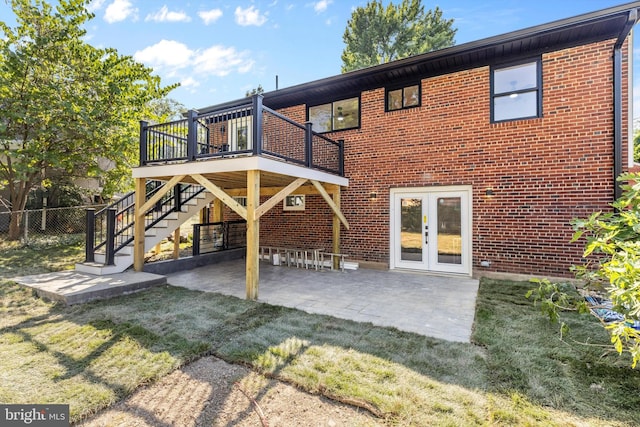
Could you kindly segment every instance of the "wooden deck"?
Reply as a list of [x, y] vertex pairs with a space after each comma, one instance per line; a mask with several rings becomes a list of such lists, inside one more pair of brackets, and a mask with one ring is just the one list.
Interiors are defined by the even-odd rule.
[[[144, 257], [144, 215], [159, 200], [177, 185], [183, 183], [200, 185], [215, 196], [214, 211], [221, 215], [223, 203], [247, 222], [246, 287], [246, 298], [251, 299], [258, 299], [260, 246], [259, 239], [259, 230], [260, 217], [279, 204], [288, 196], [292, 194], [319, 194], [331, 208], [333, 213], [333, 239], [331, 253], [340, 253], [340, 230], [341, 224], [348, 229], [349, 225], [340, 208], [340, 200], [341, 188], [348, 186], [348, 179], [335, 174], [263, 156], [241, 155], [231, 158], [210, 158], [196, 161], [146, 165], [133, 169], [133, 176], [136, 182], [136, 229], [134, 233], [134, 269], [142, 272]], [[159, 180], [167, 182], [157, 194], [145, 201], [145, 184], [148, 179]], [[234, 198], [238, 196], [247, 197], [246, 207], [239, 204]], [[260, 203], [261, 197], [268, 197], [266, 201]], [[214, 218], [216, 222], [223, 218]]]

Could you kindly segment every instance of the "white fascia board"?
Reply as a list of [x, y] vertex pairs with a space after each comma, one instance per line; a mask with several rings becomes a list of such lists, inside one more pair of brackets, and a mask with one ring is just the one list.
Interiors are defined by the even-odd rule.
[[222, 173], [255, 170], [290, 176], [297, 178], [305, 178], [331, 184], [347, 187], [349, 183], [349, 179], [322, 171], [258, 156], [246, 156], [228, 159], [218, 159], [202, 161], [145, 166], [132, 168], [132, 178], [154, 178], [179, 175]]

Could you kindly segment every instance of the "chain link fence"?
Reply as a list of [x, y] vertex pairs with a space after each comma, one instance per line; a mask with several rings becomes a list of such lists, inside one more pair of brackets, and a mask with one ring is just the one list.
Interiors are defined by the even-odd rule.
[[[23, 245], [44, 247], [49, 246], [56, 246], [68, 244], [76, 244], [84, 241], [86, 229], [85, 210], [89, 208], [101, 209], [104, 205], [97, 206], [83, 206], [56, 208], [50, 208], [20, 211], [17, 213], [21, 216], [20, 235], [20, 240]], [[7, 240], [12, 212], [5, 211], [0, 213], [0, 240]]]

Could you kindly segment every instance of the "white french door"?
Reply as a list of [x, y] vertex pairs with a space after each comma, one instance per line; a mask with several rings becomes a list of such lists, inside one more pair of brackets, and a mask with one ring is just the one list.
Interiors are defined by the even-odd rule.
[[449, 273], [471, 274], [471, 187], [444, 187], [440, 188], [391, 189], [391, 258], [390, 267]]

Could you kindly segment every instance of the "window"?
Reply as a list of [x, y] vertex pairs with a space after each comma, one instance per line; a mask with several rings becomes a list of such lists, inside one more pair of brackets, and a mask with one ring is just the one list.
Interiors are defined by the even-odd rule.
[[491, 86], [492, 90], [491, 97], [491, 122], [496, 122], [519, 119], [541, 117], [541, 65], [539, 60], [536, 60], [509, 66], [492, 68], [491, 79]]
[[359, 98], [356, 97], [325, 104], [314, 106], [308, 108], [308, 119], [312, 124], [312, 129], [316, 132], [321, 133], [355, 128], [359, 127], [360, 112], [359, 107]]
[[239, 196], [238, 197], [234, 197], [232, 198], [242, 206], [245, 207], [247, 206], [247, 198], [244, 196]]
[[283, 202], [283, 210], [287, 211], [301, 211], [305, 210], [305, 195], [290, 195], [285, 198]]
[[392, 111], [420, 106], [421, 102], [420, 89], [420, 84], [409, 86], [392, 90], [387, 90], [386, 97], [386, 111]]

